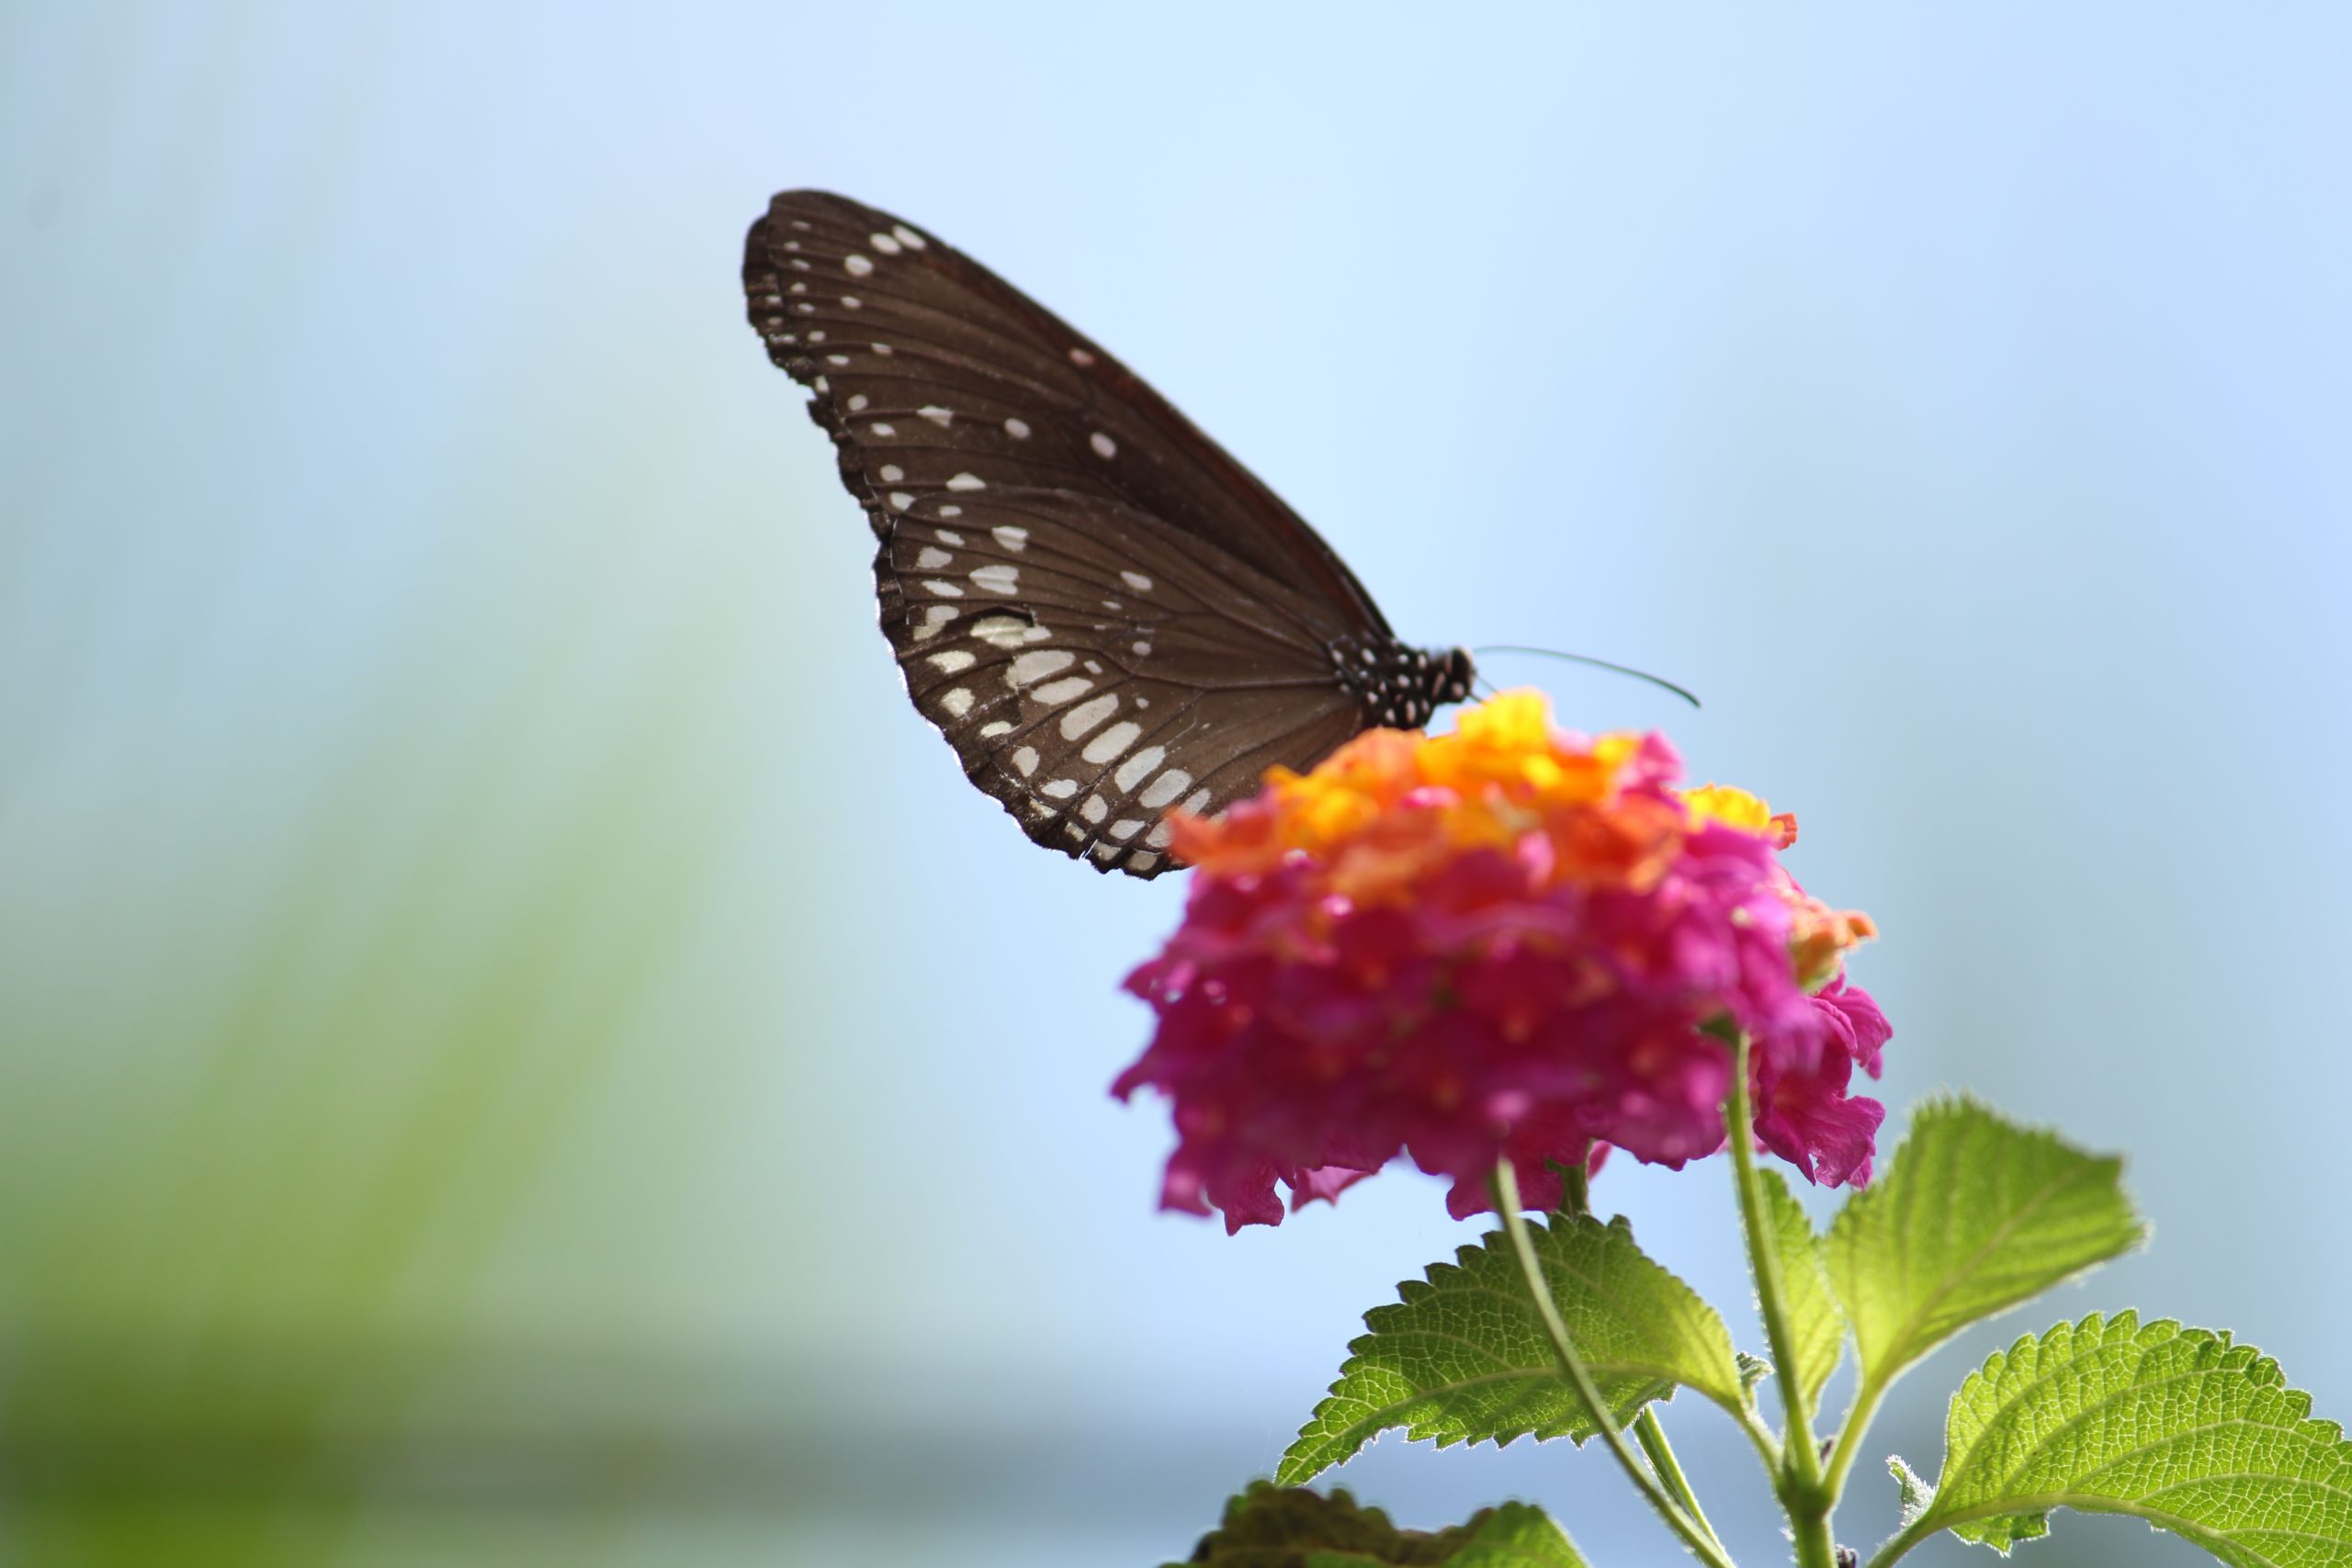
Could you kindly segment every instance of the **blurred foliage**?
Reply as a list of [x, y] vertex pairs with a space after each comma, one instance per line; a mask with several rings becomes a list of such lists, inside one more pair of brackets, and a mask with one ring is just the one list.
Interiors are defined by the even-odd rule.
[[[584, 1107], [668, 1048], [678, 1066], [723, 1060], [729, 1034], [757, 1040], [763, 1017], [689, 1005], [683, 1052], [665, 1002], [760, 774], [736, 765], [751, 579], [644, 609], [637, 495], [568, 530], [537, 594], [485, 595], [465, 551], [425, 552], [381, 659], [355, 660], [331, 678], [332, 715], [288, 689], [317, 670], [282, 665], [254, 674], [221, 722], [209, 723], [218, 670], [178, 695], [162, 672], [138, 698], [113, 701], [69, 658], [6, 716], [15, 733], [51, 729], [56, 741], [10, 767], [0, 806], [0, 1465], [14, 1497], [0, 1545], [23, 1562], [308, 1562], [372, 1501], [408, 1495], [567, 1501], [574, 1529], [658, 1470], [662, 1427], [685, 1421], [689, 1379], [648, 1375], [663, 1337], [611, 1337], [605, 1292], [661, 1259], [533, 1258], [533, 1205], [591, 1203], [614, 1185], [661, 1191], [663, 1168], [599, 1172], [616, 1151], [581, 1134]], [[137, 636], [137, 607], [102, 609], [97, 637]], [[220, 547], [268, 568], [269, 541], [229, 532]], [[520, 551], [552, 528], [526, 523], [494, 547]], [[297, 632], [279, 646], [295, 660], [332, 657]], [[606, 1244], [625, 1246], [640, 1229], [616, 1213]]]

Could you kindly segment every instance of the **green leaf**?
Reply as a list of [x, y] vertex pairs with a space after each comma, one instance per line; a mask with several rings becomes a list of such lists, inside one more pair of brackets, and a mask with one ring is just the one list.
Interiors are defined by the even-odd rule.
[[1864, 1382], [1882, 1389], [1902, 1371], [1961, 1327], [2009, 1308], [2143, 1242], [2146, 1231], [2120, 1187], [2120, 1158], [2089, 1154], [2046, 1132], [2018, 1128], [1973, 1100], [1936, 1100], [1924, 1106], [1884, 1177], [1847, 1203], [1825, 1245], [1829, 1278], [1852, 1323]]
[[2006, 1553], [2013, 1543], [2047, 1533], [2047, 1515], [2055, 1507], [2129, 1515], [2186, 1538], [2233, 1568], [2312, 1568], [2352, 1562], [2352, 1448], [2336, 1424], [2310, 1418], [2308, 1395], [2288, 1388], [2276, 1362], [2222, 1335], [2163, 1321], [2142, 1325], [2134, 1313], [2097, 1315], [2022, 1338], [1970, 1376], [1951, 1404], [1943, 1473], [1928, 1505], [1904, 1531], [1911, 1539], [1940, 1528]]
[[[1458, 1251], [1456, 1265], [1433, 1264], [1426, 1280], [1399, 1286], [1400, 1302], [1366, 1314], [1368, 1334], [1355, 1340], [1337, 1382], [1283, 1459], [1276, 1480], [1295, 1485], [1349, 1458], [1382, 1431], [1402, 1427], [1412, 1439], [1506, 1443], [1522, 1435], [1585, 1440], [1596, 1430], [1562, 1375], [1506, 1235], [1498, 1232]], [[1530, 1232], [1554, 1300], [1614, 1417], [1622, 1426], [1645, 1404], [1685, 1385], [1735, 1413], [1742, 1407], [1742, 1381], [1723, 1321], [1690, 1288], [1638, 1250], [1627, 1223], [1556, 1214]]]
[[1899, 1523], [1905, 1528], [1910, 1527], [1923, 1516], [1933, 1502], [1935, 1488], [1910, 1469], [1899, 1456], [1893, 1456], [1887, 1461], [1889, 1470], [1898, 1485], [1900, 1502]]
[[1515, 1503], [1480, 1511], [1462, 1525], [1435, 1532], [1398, 1530], [1378, 1508], [1360, 1507], [1343, 1489], [1327, 1497], [1301, 1489], [1282, 1489], [1261, 1480], [1227, 1503], [1222, 1527], [1203, 1539], [1189, 1562], [1224, 1568], [1367, 1568], [1371, 1565], [1408, 1565], [1412, 1568], [1586, 1568], [1570, 1541], [1538, 1508]]
[[1836, 1368], [1842, 1353], [1845, 1318], [1831, 1288], [1821, 1248], [1805, 1213], [1777, 1171], [1766, 1168], [1760, 1173], [1774, 1249], [1779, 1260], [1798, 1381], [1809, 1410], [1817, 1407], [1819, 1392]]

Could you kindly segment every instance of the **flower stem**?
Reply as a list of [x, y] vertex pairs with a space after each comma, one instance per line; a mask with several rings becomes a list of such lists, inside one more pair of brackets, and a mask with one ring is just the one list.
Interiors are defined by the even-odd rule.
[[1653, 1405], [1644, 1404], [1632, 1425], [1632, 1430], [1658, 1481], [1679, 1506], [1720, 1549], [1722, 1543], [1680, 1468]]
[[[1644, 1404], [1630, 1427], [1657, 1478], [1682, 1509], [1720, 1547], [1722, 1543], [1679, 1465], [1653, 1404]], [[1591, 1146], [1588, 1143], [1573, 1161], [1559, 1167], [1563, 1182], [1562, 1214], [1582, 1217], [1590, 1214], [1589, 1178]]]
[[1724, 1111], [1736, 1187], [1768, 1341], [1786, 1413], [1780, 1472], [1775, 1478], [1776, 1492], [1790, 1517], [1799, 1568], [1834, 1568], [1835, 1551], [1827, 1519], [1834, 1498], [1824, 1484], [1820, 1457], [1801, 1382], [1779, 1257], [1773, 1244], [1754, 1151], [1753, 1115], [1748, 1081], [1750, 1041], [1743, 1032], [1735, 1043], [1732, 1086]]
[[1915, 1526], [1903, 1531], [1882, 1547], [1870, 1560], [1869, 1568], [1888, 1568], [1929, 1535], [1936, 1533], [1936, 1529], [1921, 1529]]
[[1563, 1184], [1562, 1212], [1577, 1215], [1589, 1214], [1589, 1166], [1590, 1146], [1589, 1143], [1575, 1163], [1562, 1171]]
[[1690, 1551], [1710, 1568], [1733, 1568], [1732, 1561], [1709, 1529], [1684, 1510], [1644, 1465], [1615, 1421], [1591, 1373], [1574, 1347], [1546, 1282], [1523, 1217], [1513, 1168], [1508, 1158], [1498, 1162], [1491, 1179], [1496, 1205], [1564, 1377], [1631, 1481]]
[[1886, 1392], [1886, 1384], [1865, 1380], [1857, 1390], [1839, 1433], [1824, 1481], [1832, 1506], [1841, 1495], [1869, 1425]]

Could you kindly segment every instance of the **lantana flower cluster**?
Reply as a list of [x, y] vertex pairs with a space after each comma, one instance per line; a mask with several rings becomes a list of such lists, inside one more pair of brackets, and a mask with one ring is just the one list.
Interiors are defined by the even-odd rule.
[[1295, 1206], [1339, 1192], [1404, 1154], [1426, 1172], [1453, 1179], [1448, 1206], [1458, 1217], [1489, 1207], [1488, 1173], [1508, 1156], [1531, 1207], [1561, 1202], [1564, 1170], [1595, 1163], [1609, 1147], [1675, 1168], [1720, 1148], [1736, 1033], [1749, 1036], [1755, 1135], [1760, 1145], [1824, 1185], [1867, 1181], [1883, 1107], [1849, 1091], [1855, 1066], [1875, 1077], [1890, 1026], [1868, 995], [1844, 978], [1844, 954], [1873, 931], [1866, 916], [1834, 909], [1806, 894], [1779, 863], [1796, 828], [1744, 790], [1676, 787], [1680, 761], [1662, 736], [1558, 732], [1539, 693], [1509, 693], [1464, 711], [1450, 735], [1368, 730], [1306, 775], [1273, 770], [1261, 794], [1213, 819], [1176, 816], [1171, 847], [1196, 869], [1181, 928], [1125, 984], [1157, 1012], [1155, 1039], [1114, 1087], [1123, 1099], [1148, 1086], [1170, 1098], [1179, 1141], [1164, 1176], [1163, 1206], [1224, 1216], [1228, 1230], [1282, 1220], [1279, 1181]]

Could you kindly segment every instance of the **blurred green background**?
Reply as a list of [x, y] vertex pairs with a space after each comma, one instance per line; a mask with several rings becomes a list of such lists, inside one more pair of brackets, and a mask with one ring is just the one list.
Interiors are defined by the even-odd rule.
[[[1957, 1084], [2132, 1156], [2156, 1248], [1944, 1354], [1899, 1396], [1883, 1447], [1932, 1465], [1942, 1392], [1984, 1348], [2063, 1314], [2131, 1303], [2241, 1330], [2337, 1416], [2352, 1414], [2336, 1132], [2352, 1084], [2338, 1022], [2352, 480], [2351, 19], [2337, 6], [1521, 7], [1441, 21], [1367, 9], [684, 6], [634, 19], [577, 6], [17, 4], [0, 24], [0, 1559], [11, 1563], [1138, 1563], [1179, 1556], [1312, 1406], [1364, 1306], [1471, 1234], [1410, 1174], [1250, 1236], [1151, 1212], [1165, 1115], [1104, 1098], [1145, 1023], [1114, 983], [1175, 919], [1181, 887], [1106, 882], [1030, 849], [908, 709], [872, 619], [865, 532], [816, 432], [740, 318], [740, 234], [775, 187], [830, 185], [935, 228], [1115, 348], [1317, 520], [1415, 639], [1544, 642], [1650, 666], [1705, 693], [1696, 716], [1629, 682], [1497, 659], [1490, 675], [1546, 684], [1579, 726], [1668, 726], [1699, 775], [1745, 782], [1804, 820], [1798, 874], [1888, 933], [1856, 966], [1895, 1019], [1887, 1100]], [[1668, 1550], [1600, 1463], [1555, 1449], [1433, 1454], [1389, 1441], [1340, 1478], [1420, 1526], [1510, 1494], [1545, 1502], [1603, 1562]], [[1722, 1304], [1744, 1301], [1718, 1168], [1668, 1175], [1618, 1164], [1596, 1191]], [[1714, 1511], [1754, 1562], [1781, 1551], [1738, 1437], [1702, 1410], [1674, 1412], [1686, 1460], [1733, 1478]], [[2197, 1562], [2133, 1525], [2062, 1519], [2069, 1562]], [[1894, 1499], [1865, 1473], [1843, 1534], [1867, 1546]]]

